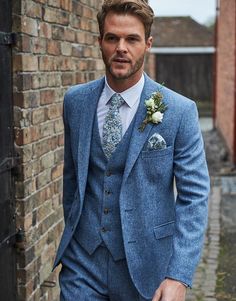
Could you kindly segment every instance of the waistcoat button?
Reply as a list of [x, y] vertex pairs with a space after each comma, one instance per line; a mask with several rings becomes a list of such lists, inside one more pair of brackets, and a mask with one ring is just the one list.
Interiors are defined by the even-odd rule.
[[107, 208], [104, 209], [104, 214], [108, 214], [109, 213], [109, 209]]
[[104, 227], [102, 227], [101, 230], [103, 233], [107, 232], [108, 230]]

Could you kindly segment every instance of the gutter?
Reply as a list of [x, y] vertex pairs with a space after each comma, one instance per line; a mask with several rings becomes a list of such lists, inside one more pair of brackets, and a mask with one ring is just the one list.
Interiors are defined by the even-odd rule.
[[[234, 81], [235, 79], [234, 91], [235, 95], [234, 108], [234, 142], [233, 159], [233, 163], [236, 164], [236, 43], [235, 46], [235, 58], [234, 56], [235, 62], [235, 76]], [[235, 23], [235, 44], [236, 42], [236, 2], [235, 5], [235, 19], [234, 17]]]
[[216, 128], [217, 110], [217, 70], [218, 51], [218, 35], [219, 23], [220, 5], [220, 0], [216, 0], [216, 13], [215, 32], [215, 47], [216, 51], [215, 51], [213, 67], [213, 81], [214, 79], [213, 87], [214, 85], [213, 92], [213, 122], [214, 128]]

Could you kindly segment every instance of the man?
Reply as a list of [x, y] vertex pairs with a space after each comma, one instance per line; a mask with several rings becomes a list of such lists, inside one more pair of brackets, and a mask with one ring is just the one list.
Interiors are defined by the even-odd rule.
[[[95, 301], [99, 300], [120, 301], [136, 301], [140, 300], [159, 301], [185, 301], [186, 288], [191, 285], [194, 271], [200, 256], [207, 217], [207, 197], [209, 189], [209, 181], [195, 103], [156, 83], [143, 73], [145, 55], [151, 47], [152, 43], [150, 32], [153, 19], [153, 11], [145, 0], [106, 0], [98, 14], [100, 34], [99, 42], [106, 69], [105, 77], [89, 83], [73, 87], [66, 93], [64, 104], [65, 146], [64, 185], [63, 200], [65, 220], [65, 228], [58, 251], [55, 266], [61, 261], [62, 267], [60, 275], [61, 301]], [[174, 196], [174, 177], [178, 196]]]

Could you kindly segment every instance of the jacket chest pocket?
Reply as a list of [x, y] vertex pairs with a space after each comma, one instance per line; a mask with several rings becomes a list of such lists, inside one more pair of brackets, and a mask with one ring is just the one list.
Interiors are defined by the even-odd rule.
[[165, 160], [167, 158], [171, 159], [172, 157], [173, 159], [173, 147], [171, 146], [168, 147], [164, 149], [158, 150], [156, 150], [142, 151], [141, 154], [142, 159], [146, 160], [153, 159]]

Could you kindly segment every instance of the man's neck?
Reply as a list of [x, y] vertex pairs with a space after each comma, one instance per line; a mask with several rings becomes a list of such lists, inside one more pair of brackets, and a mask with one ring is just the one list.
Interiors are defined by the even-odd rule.
[[130, 79], [131, 78], [125, 79], [115, 79], [117, 80], [112, 79], [107, 73], [106, 76], [108, 85], [112, 88], [115, 92], [120, 93], [130, 88], [136, 84], [138, 83], [138, 82], [141, 78], [143, 73], [140, 74], [134, 78]]

